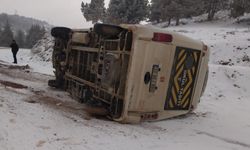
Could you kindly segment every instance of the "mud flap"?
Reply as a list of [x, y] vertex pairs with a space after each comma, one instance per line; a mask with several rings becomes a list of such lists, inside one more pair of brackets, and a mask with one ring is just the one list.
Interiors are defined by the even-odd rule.
[[189, 110], [191, 102], [193, 97], [192, 97], [196, 79], [198, 72], [199, 64], [201, 55], [201, 51], [187, 48], [177, 47], [176, 50], [174, 61], [171, 73], [171, 75], [169, 83], [165, 105], [165, 110]]
[[121, 117], [123, 110], [123, 100], [119, 99], [113, 99], [110, 107], [110, 116], [111, 114], [112, 118], [117, 119]]

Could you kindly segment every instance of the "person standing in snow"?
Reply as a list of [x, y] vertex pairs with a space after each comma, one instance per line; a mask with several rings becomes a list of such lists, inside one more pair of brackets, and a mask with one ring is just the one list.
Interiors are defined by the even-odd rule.
[[13, 63], [17, 64], [17, 60], [16, 55], [19, 49], [19, 47], [15, 40], [14, 39], [10, 45], [13, 55], [14, 61]]

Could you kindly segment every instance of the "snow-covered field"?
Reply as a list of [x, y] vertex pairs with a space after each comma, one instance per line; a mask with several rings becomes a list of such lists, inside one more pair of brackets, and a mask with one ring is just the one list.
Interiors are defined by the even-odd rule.
[[[18, 65], [27, 65], [32, 68], [33, 73], [34, 72], [37, 72], [45, 74], [53, 75], [53, 72], [52, 63], [50, 62], [43, 61], [33, 54], [30, 49], [19, 49], [18, 54], [17, 52], [17, 57]], [[13, 58], [12, 53], [10, 48], [0, 48], [0, 60], [1, 60], [9, 64], [10, 64], [13, 62]]]
[[0, 49], [0, 81], [9, 81], [28, 86], [19, 89], [7, 86], [5, 83], [0, 84], [0, 150], [26, 150], [41, 149], [48, 150], [52, 149], [73, 150], [125, 150], [129, 149], [134, 150], [163, 150], [170, 149], [177, 150], [188, 149], [229, 150], [250, 150], [250, 91], [249, 87], [250, 83], [250, 63], [248, 59], [250, 55], [250, 30], [246, 27], [228, 26], [208, 24], [192, 24], [187, 26], [173, 27], [169, 29], [203, 41], [211, 47], [210, 73], [208, 85], [205, 93], [197, 110], [193, 113], [186, 116], [158, 122], [147, 122], [136, 125], [125, 125], [99, 118], [92, 117], [83, 112], [85, 108], [70, 98], [67, 93], [50, 89], [47, 85], [47, 80], [53, 78], [53, 76], [36, 73], [35, 72], [47, 73], [52, 74], [52, 68], [50, 63], [42, 63], [39, 61], [30, 60], [31, 55], [28, 50], [21, 50], [18, 54], [20, 65], [24, 65], [28, 64], [32, 69], [31, 70], [20, 67], [11, 66], [12, 58], [10, 51], [2, 49]]

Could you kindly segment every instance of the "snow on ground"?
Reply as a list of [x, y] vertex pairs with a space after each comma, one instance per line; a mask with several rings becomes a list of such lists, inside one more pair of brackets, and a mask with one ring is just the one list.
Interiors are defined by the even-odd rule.
[[[47, 61], [42, 61], [42, 60], [39, 56], [35, 55], [31, 51], [30, 49], [19, 49], [18, 54], [17, 52], [17, 57], [18, 65], [28, 65], [32, 68], [33, 72], [40, 72], [40, 73], [53, 75], [53, 72], [52, 63]], [[13, 61], [13, 56], [10, 48], [0, 48], [0, 60], [4, 61], [9, 64], [11, 64], [14, 60]], [[34, 59], [35, 58], [37, 59]]]
[[134, 149], [143, 150], [150, 149], [162, 150], [171, 149], [178, 150], [185, 149], [189, 150], [193, 149], [236, 150], [250, 150], [250, 91], [249, 87], [250, 83], [250, 62], [242, 57], [250, 56], [250, 30], [246, 27], [225, 26], [224, 25], [205, 24], [193, 24], [185, 26], [175, 27], [169, 29], [203, 41], [211, 47], [210, 74], [206, 91], [197, 110], [192, 114], [185, 116], [158, 122], [147, 122], [136, 125], [124, 125], [101, 118], [92, 117], [84, 112], [85, 108], [70, 98], [67, 93], [51, 89], [47, 85], [47, 80], [53, 78], [53, 76], [36, 73], [32, 71], [45, 73], [51, 69], [51, 65], [47, 63], [43, 63], [29, 60], [30, 56], [29, 50], [20, 50], [18, 57], [21, 66], [28, 64], [34, 71], [25, 68], [13, 66], [9, 64], [12, 60], [10, 51], [0, 49], [0, 81], [9, 81], [28, 86], [27, 88], [18, 89], [8, 86], [4, 83], [0, 84], [0, 149], [15, 150], [23, 149], [27, 150], [40, 149], [85, 150], [97, 149], [104, 150], [121, 150]]
[[208, 45], [211, 49], [211, 56], [210, 63], [213, 64], [217, 64], [228, 63], [228, 65], [246, 66], [250, 67], [250, 25], [249, 28], [245, 27], [239, 27], [235, 26], [233, 27], [229, 27], [221, 25], [220, 26], [212, 24], [213, 23], [207, 23], [203, 25], [198, 24], [188, 25], [183, 28], [183, 26], [179, 27], [173, 27], [169, 29], [172, 30], [196, 39], [201, 40]]

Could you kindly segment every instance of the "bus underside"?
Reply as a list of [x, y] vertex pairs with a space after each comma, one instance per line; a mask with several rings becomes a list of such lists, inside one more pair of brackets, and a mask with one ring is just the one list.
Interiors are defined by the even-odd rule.
[[56, 80], [50, 80], [48, 85], [58, 88], [62, 88], [70, 93], [75, 99], [92, 107], [104, 108], [112, 119], [119, 118], [123, 110], [123, 105], [125, 93], [125, 86], [132, 44], [132, 32], [119, 27], [108, 25], [101, 25], [97, 24], [94, 28], [88, 31], [81, 30], [75, 31], [65, 28], [55, 28], [52, 30], [52, 34], [55, 38], [55, 44], [53, 54], [53, 66], [55, 69]]

